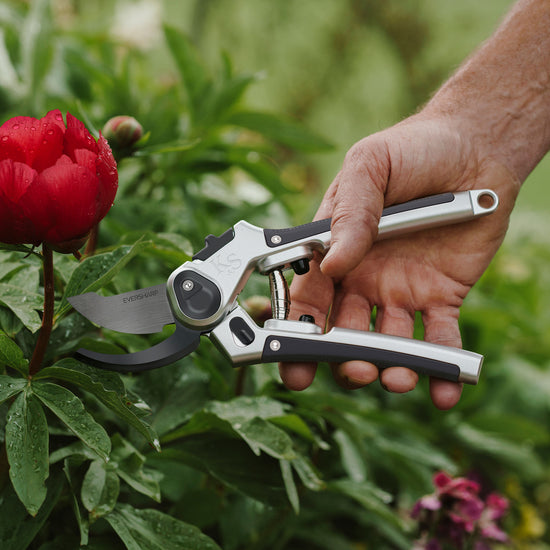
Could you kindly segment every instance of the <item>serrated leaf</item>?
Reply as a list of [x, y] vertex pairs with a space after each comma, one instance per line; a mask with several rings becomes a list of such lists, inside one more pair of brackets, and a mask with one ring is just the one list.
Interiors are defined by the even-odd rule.
[[111, 443], [108, 435], [103, 427], [95, 421], [91, 415], [86, 411], [81, 400], [69, 390], [61, 386], [52, 383], [39, 381], [34, 381], [32, 385], [32, 391], [73, 433], [100, 456], [104, 459], [108, 458], [111, 448]]
[[204, 534], [196, 527], [167, 515], [159, 511], [150, 509], [140, 510], [124, 504], [119, 504], [112, 513], [106, 516], [105, 518], [121, 539], [128, 550], [221, 550], [219, 546], [209, 537]]
[[131, 410], [132, 404], [126, 397], [123, 383], [118, 374], [111, 372], [91, 367], [71, 358], [65, 358], [54, 365], [43, 369], [35, 376], [35, 380], [47, 378], [53, 378], [74, 384], [91, 393], [118, 416], [143, 435], [156, 450], [160, 450], [160, 445], [156, 432], [135, 413]]
[[5, 439], [7, 455], [10, 466], [10, 479], [19, 498], [31, 516], [36, 516], [46, 497], [47, 492], [45, 482], [49, 474], [48, 455], [48, 428], [45, 414], [39, 401], [31, 393], [23, 392], [16, 399], [8, 411]]
[[319, 152], [331, 150], [333, 147], [327, 140], [308, 130], [300, 124], [294, 121], [285, 119], [278, 114], [252, 111], [240, 111], [230, 115], [227, 120], [228, 123], [254, 131], [265, 137], [281, 144], [303, 152]]
[[0, 365], [4, 365], [15, 369], [25, 376], [28, 374], [28, 362], [25, 358], [23, 352], [15, 342], [4, 333], [0, 331]]
[[138, 241], [133, 246], [125, 245], [121, 246], [110, 252], [100, 254], [87, 258], [79, 264], [72, 274], [70, 279], [67, 284], [63, 298], [56, 312], [56, 316], [64, 315], [71, 307], [67, 300], [68, 297], [88, 292], [96, 291], [110, 282], [127, 264], [133, 257], [140, 253], [152, 244], [148, 241]]
[[118, 476], [108, 464], [101, 460], [95, 460], [90, 465], [84, 477], [82, 485], [81, 494], [82, 503], [89, 512], [93, 518], [99, 518], [111, 512], [117, 503], [120, 487]]
[[41, 327], [41, 319], [37, 312], [43, 308], [43, 296], [37, 293], [30, 292], [23, 288], [6, 283], [0, 283], [0, 304], [4, 305], [12, 311], [31, 332], [35, 332]]
[[28, 381], [24, 379], [18, 379], [5, 375], [0, 375], [0, 404], [7, 400], [24, 390], [25, 387], [28, 383]]

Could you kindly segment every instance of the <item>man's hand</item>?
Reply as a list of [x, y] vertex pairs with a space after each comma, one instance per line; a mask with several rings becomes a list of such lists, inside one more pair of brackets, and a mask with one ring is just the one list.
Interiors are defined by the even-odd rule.
[[[313, 315], [320, 326], [369, 330], [372, 311], [376, 310], [375, 330], [390, 335], [412, 337], [416, 311], [421, 313], [426, 341], [461, 348], [461, 340], [458, 323], [459, 309], [467, 293], [484, 271], [504, 238], [510, 213], [520, 185], [505, 167], [487, 158], [480, 158], [480, 149], [463, 137], [459, 128], [446, 123], [444, 118], [434, 119], [421, 114], [385, 131], [360, 141], [348, 153], [342, 170], [328, 190], [315, 219], [333, 217], [331, 247], [325, 258], [313, 261], [309, 274], [295, 277], [291, 289], [292, 303], [291, 318], [297, 318], [304, 313]], [[462, 191], [489, 187], [498, 193], [500, 202], [497, 211], [484, 219], [425, 231], [373, 244], [382, 207], [437, 193]], [[346, 388], [359, 388], [377, 379], [379, 374], [375, 365], [359, 361], [351, 361], [332, 367], [336, 380]], [[414, 389], [418, 377], [414, 371], [397, 366], [382, 370], [380, 381], [387, 390], [400, 393]], [[316, 364], [282, 364], [280, 370], [283, 381], [291, 389], [305, 389], [314, 379]], [[437, 379], [431, 379], [431, 393], [434, 404], [443, 410], [454, 406], [460, 398], [461, 385]]]

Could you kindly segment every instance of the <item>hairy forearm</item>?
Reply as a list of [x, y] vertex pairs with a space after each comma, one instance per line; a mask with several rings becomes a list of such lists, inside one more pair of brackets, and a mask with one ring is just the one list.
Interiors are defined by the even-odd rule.
[[443, 114], [455, 121], [462, 131], [469, 133], [481, 155], [491, 158], [507, 167], [521, 183], [550, 148], [550, 0], [519, 0], [492, 37], [481, 46], [440, 89], [424, 109], [424, 114]]

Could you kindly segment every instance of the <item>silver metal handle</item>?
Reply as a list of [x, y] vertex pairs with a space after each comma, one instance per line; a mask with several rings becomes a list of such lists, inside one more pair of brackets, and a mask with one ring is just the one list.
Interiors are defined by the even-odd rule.
[[228, 318], [210, 333], [211, 339], [235, 366], [246, 364], [287, 361], [330, 362], [338, 363], [351, 360], [368, 361], [383, 369], [392, 366], [404, 366], [422, 374], [475, 385], [478, 381], [483, 360], [483, 356], [469, 351], [433, 344], [418, 340], [391, 336], [377, 333], [338, 328], [325, 333], [318, 327], [310, 323], [297, 321], [268, 320], [263, 328], [257, 327], [249, 316], [238, 306], [231, 313]]

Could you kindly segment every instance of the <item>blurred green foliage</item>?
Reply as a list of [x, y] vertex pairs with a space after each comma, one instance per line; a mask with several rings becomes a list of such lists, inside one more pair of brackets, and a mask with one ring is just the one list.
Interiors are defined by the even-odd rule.
[[[506, 526], [517, 548], [543, 550], [550, 545], [545, 519], [550, 517], [550, 420], [548, 220], [518, 213], [511, 236], [467, 301], [462, 320], [465, 347], [487, 355], [481, 384], [466, 388], [460, 404], [448, 414], [431, 406], [425, 379], [408, 395], [392, 395], [375, 386], [351, 393], [336, 387], [326, 367], [321, 367], [312, 388], [297, 394], [283, 389], [274, 364], [233, 370], [207, 341], [192, 355], [169, 367], [136, 376], [121, 376], [82, 365], [71, 356], [79, 346], [108, 352], [141, 350], [162, 337], [131, 336], [98, 330], [70, 310], [65, 297], [90, 290], [114, 293], [159, 283], [203, 245], [205, 234], [219, 234], [241, 218], [268, 228], [308, 221], [347, 148], [356, 140], [411, 113], [463, 57], [490, 32], [510, 2], [310, 0], [295, 2], [197, 0], [185, 2], [37, 0], [0, 4], [0, 112], [3, 120], [15, 115], [43, 116], [48, 109], [68, 110], [97, 132], [112, 115], [132, 115], [143, 125], [145, 136], [130, 157], [119, 158], [120, 187], [115, 205], [101, 225], [97, 255], [82, 260], [56, 256], [56, 320], [45, 368], [29, 381], [26, 368], [40, 324], [41, 288], [39, 255], [4, 249], [0, 251], [0, 506], [1, 549], [85, 548], [107, 550], [118, 548], [331, 549], [410, 549], [416, 532], [408, 513], [416, 498], [430, 492], [433, 471], [476, 475], [486, 491], [499, 490], [513, 502]], [[258, 278], [250, 282], [249, 294], [266, 294], [267, 286]]]

